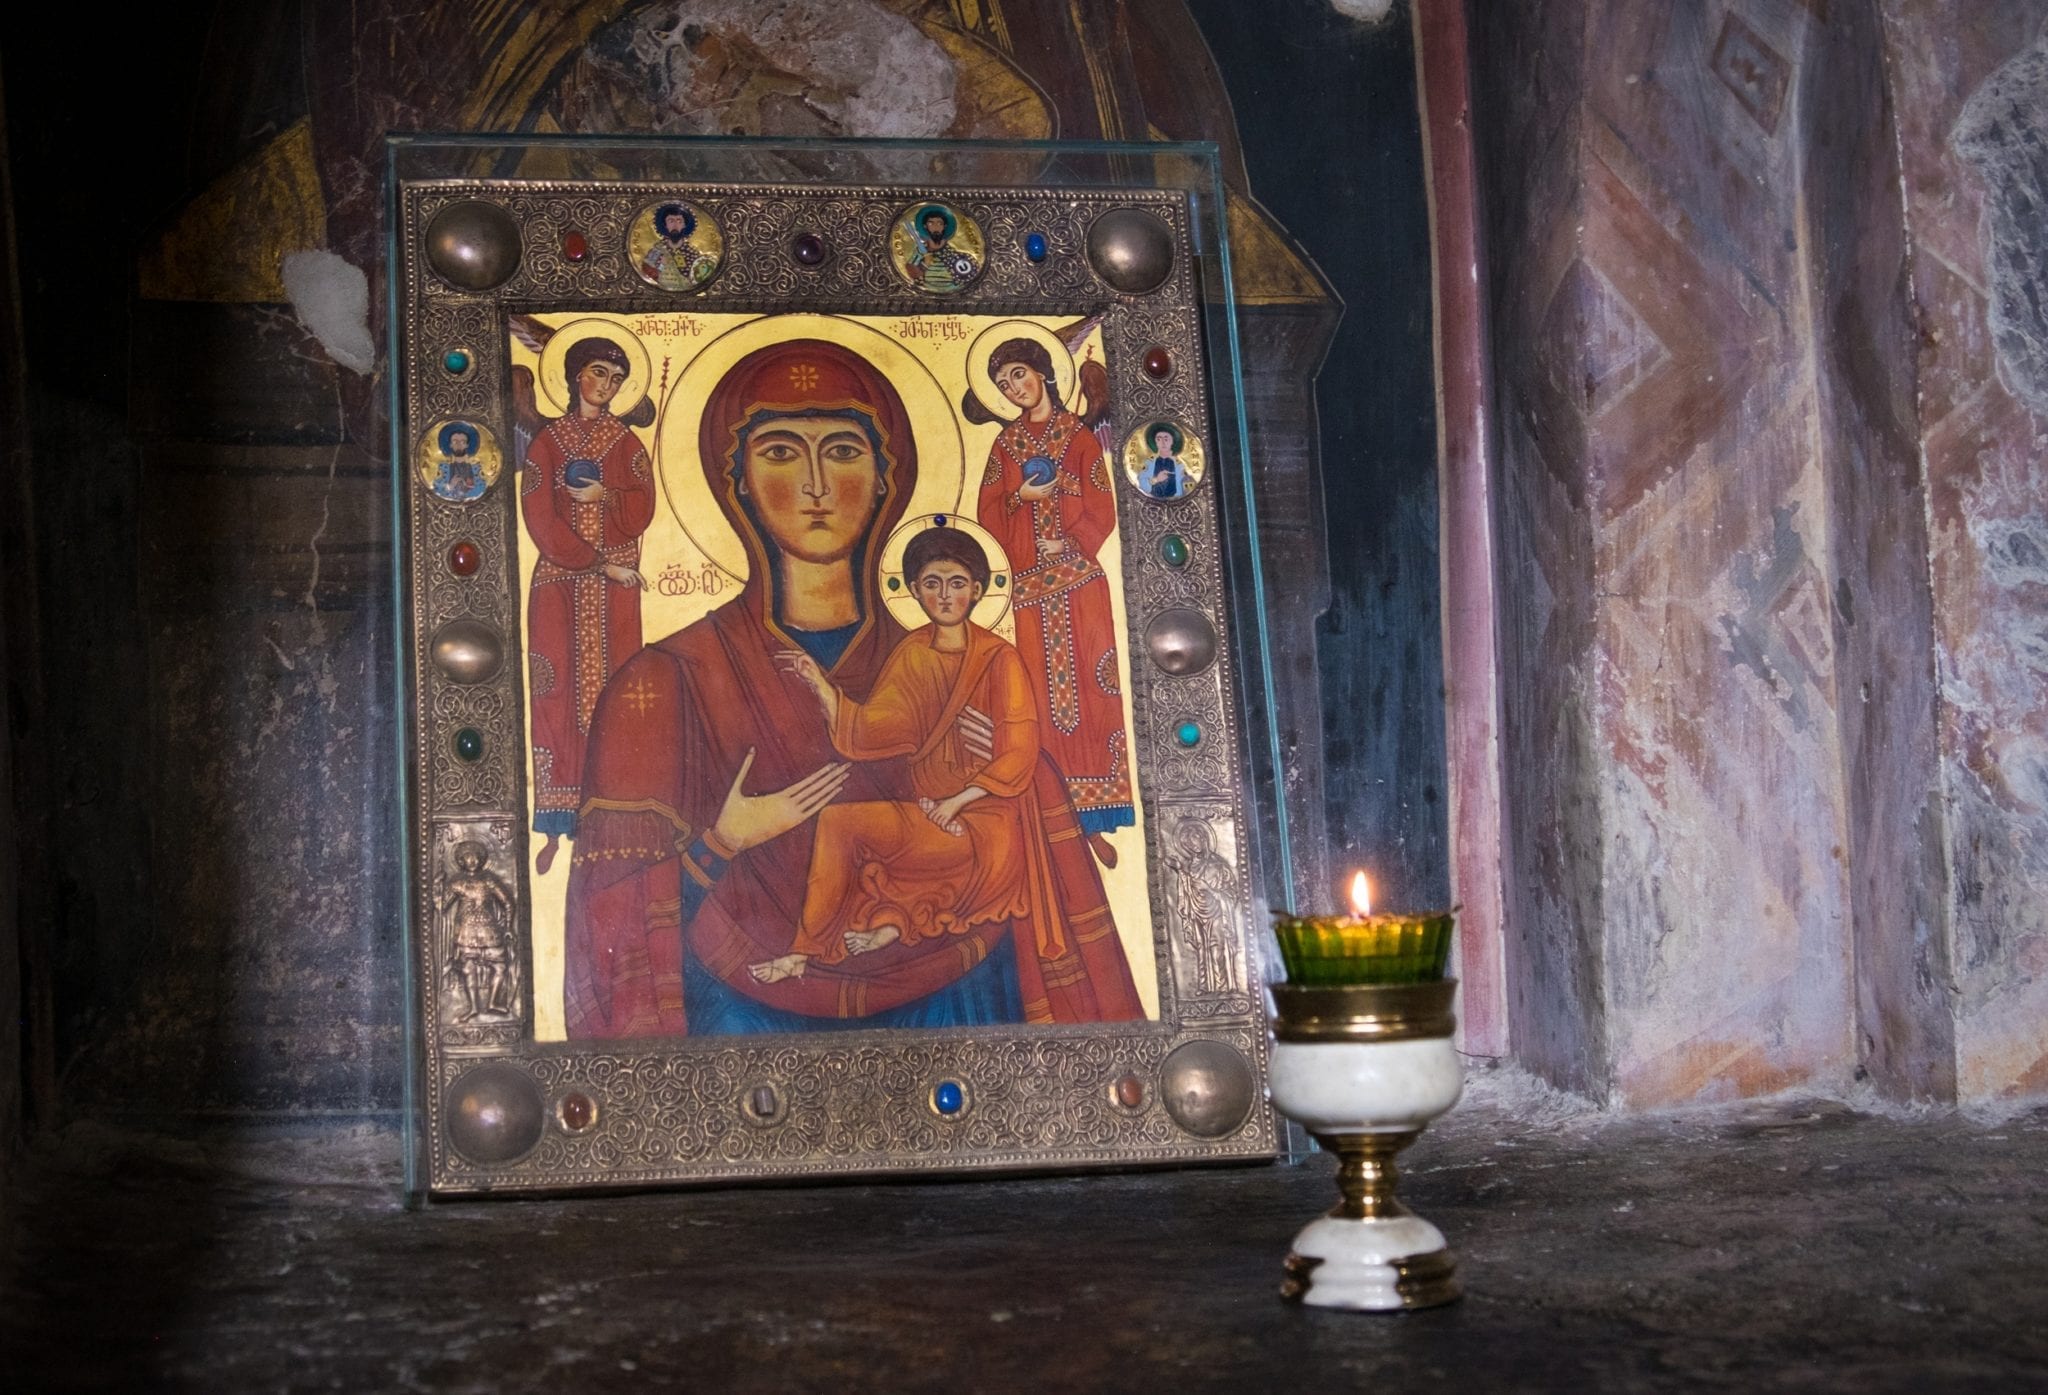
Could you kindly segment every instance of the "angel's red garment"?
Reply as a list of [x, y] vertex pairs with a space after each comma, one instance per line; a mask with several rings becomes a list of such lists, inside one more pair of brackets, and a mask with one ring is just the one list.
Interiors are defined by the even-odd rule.
[[[1034, 679], [1043, 746], [1065, 777], [1068, 794], [1085, 833], [1104, 833], [1135, 822], [1110, 591], [1097, 555], [1116, 524], [1115, 499], [1101, 443], [1074, 413], [1056, 408], [1048, 422], [1039, 425], [1022, 418], [1009, 424], [992, 446], [979, 497], [978, 519], [1001, 543], [1012, 563], [1016, 645]], [[1025, 462], [1038, 456], [1054, 462], [1056, 491], [1046, 499], [1028, 502], [1020, 495]]]
[[[652, 519], [656, 499], [648, 457], [631, 431], [609, 412], [590, 419], [573, 413], [552, 421], [531, 443], [521, 484], [521, 507], [527, 530], [539, 553], [529, 593], [528, 642], [535, 831], [552, 836], [575, 834], [580, 804], [585, 742], [599, 694], [608, 678], [642, 646], [639, 587], [615, 582], [603, 573], [606, 564], [638, 569], [641, 536]], [[568, 468], [575, 462], [590, 462], [577, 470], [580, 478], [594, 469], [606, 493], [599, 503], [578, 503], [569, 492]]]

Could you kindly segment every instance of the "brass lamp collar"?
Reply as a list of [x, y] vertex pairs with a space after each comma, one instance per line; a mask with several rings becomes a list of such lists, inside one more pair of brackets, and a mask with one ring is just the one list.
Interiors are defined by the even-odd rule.
[[1271, 985], [1277, 1011], [1272, 1028], [1279, 1042], [1387, 1042], [1452, 1036], [1457, 1023], [1452, 1010], [1457, 980], [1447, 979], [1434, 982], [1391, 984], [1306, 985], [1279, 983]]

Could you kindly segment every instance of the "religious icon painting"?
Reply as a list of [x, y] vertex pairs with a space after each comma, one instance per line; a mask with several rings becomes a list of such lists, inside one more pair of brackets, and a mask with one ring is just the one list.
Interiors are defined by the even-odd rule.
[[1121, 454], [1125, 477], [1146, 499], [1169, 502], [1186, 497], [1201, 481], [1205, 468], [1205, 454], [1199, 437], [1172, 418], [1161, 418], [1138, 425], [1125, 440]]
[[892, 265], [904, 280], [921, 291], [940, 294], [958, 291], [980, 276], [986, 262], [986, 245], [979, 222], [945, 202], [920, 201], [902, 210], [890, 229], [889, 254]]
[[[817, 148], [641, 146], [633, 180], [572, 141], [513, 142], [489, 166], [502, 172], [545, 153], [546, 180], [474, 176], [474, 150], [399, 140], [392, 156], [400, 246], [393, 410], [415, 452], [402, 481], [411, 725], [409, 1004], [416, 1029], [413, 1183], [431, 1195], [838, 1174], [1102, 1167], [1272, 1157], [1259, 913], [1273, 876], [1260, 851], [1254, 718], [1239, 698], [1261, 663], [1257, 618], [1239, 610], [1223, 561], [1245, 527], [1216, 490], [1170, 515], [1148, 504], [1187, 496], [1220, 441], [1242, 438], [1203, 354], [1232, 341], [1219, 288], [1208, 150], [1130, 148], [1161, 183], [1044, 185], [1044, 150], [962, 166], [1014, 181], [974, 186], [763, 184], [761, 171], [825, 158]], [[1045, 229], [1049, 247], [1082, 248], [1102, 211], [1133, 206], [1172, 241], [1133, 249], [1163, 266], [1157, 290], [1116, 296], [1087, 260], [988, 261], [983, 227]], [[519, 245], [569, 228], [620, 229], [635, 276], [689, 302], [621, 293], [617, 265], [522, 258]], [[787, 249], [803, 228], [889, 228], [888, 257], [843, 255], [796, 276]], [[845, 168], [893, 169], [903, 150], [832, 147]], [[1191, 370], [1160, 383], [1142, 361], [1163, 339]], [[447, 228], [503, 246], [451, 247]]]
[[625, 242], [626, 261], [641, 280], [668, 292], [692, 292], [700, 290], [718, 273], [725, 243], [716, 219], [684, 199], [669, 198], [641, 209], [628, 225]]
[[502, 456], [493, 432], [473, 421], [458, 418], [436, 422], [423, 433], [415, 449], [418, 475], [435, 498], [452, 503], [469, 503], [482, 497], [496, 482], [502, 469]]

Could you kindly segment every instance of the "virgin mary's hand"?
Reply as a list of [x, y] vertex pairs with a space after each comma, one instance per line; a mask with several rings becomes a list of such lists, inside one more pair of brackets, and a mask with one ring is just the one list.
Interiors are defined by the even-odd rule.
[[850, 763], [828, 763], [781, 790], [758, 796], [746, 795], [742, 787], [754, 761], [755, 749], [749, 748], [733, 781], [711, 832], [715, 839], [735, 854], [780, 836], [817, 814], [840, 793], [851, 773]]

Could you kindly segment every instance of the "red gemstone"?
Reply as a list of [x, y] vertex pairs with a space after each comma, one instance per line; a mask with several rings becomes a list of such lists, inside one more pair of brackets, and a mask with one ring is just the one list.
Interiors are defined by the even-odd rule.
[[571, 1132], [579, 1132], [591, 1126], [596, 1116], [596, 1104], [586, 1095], [576, 1091], [563, 1097], [559, 1105], [560, 1118], [564, 1128]]
[[562, 235], [561, 246], [563, 255], [569, 262], [582, 262], [588, 255], [588, 241], [586, 235], [580, 230], [570, 229]]
[[1134, 1074], [1126, 1074], [1115, 1082], [1115, 1096], [1118, 1103], [1125, 1109], [1135, 1110], [1143, 1104], [1145, 1092], [1143, 1081]]
[[1164, 346], [1154, 345], [1145, 352], [1142, 362], [1143, 370], [1155, 380], [1163, 380], [1172, 372], [1172, 358]]
[[472, 542], [465, 540], [455, 543], [450, 549], [447, 558], [449, 570], [458, 577], [469, 577], [476, 573], [481, 565], [482, 557], [480, 549]]

